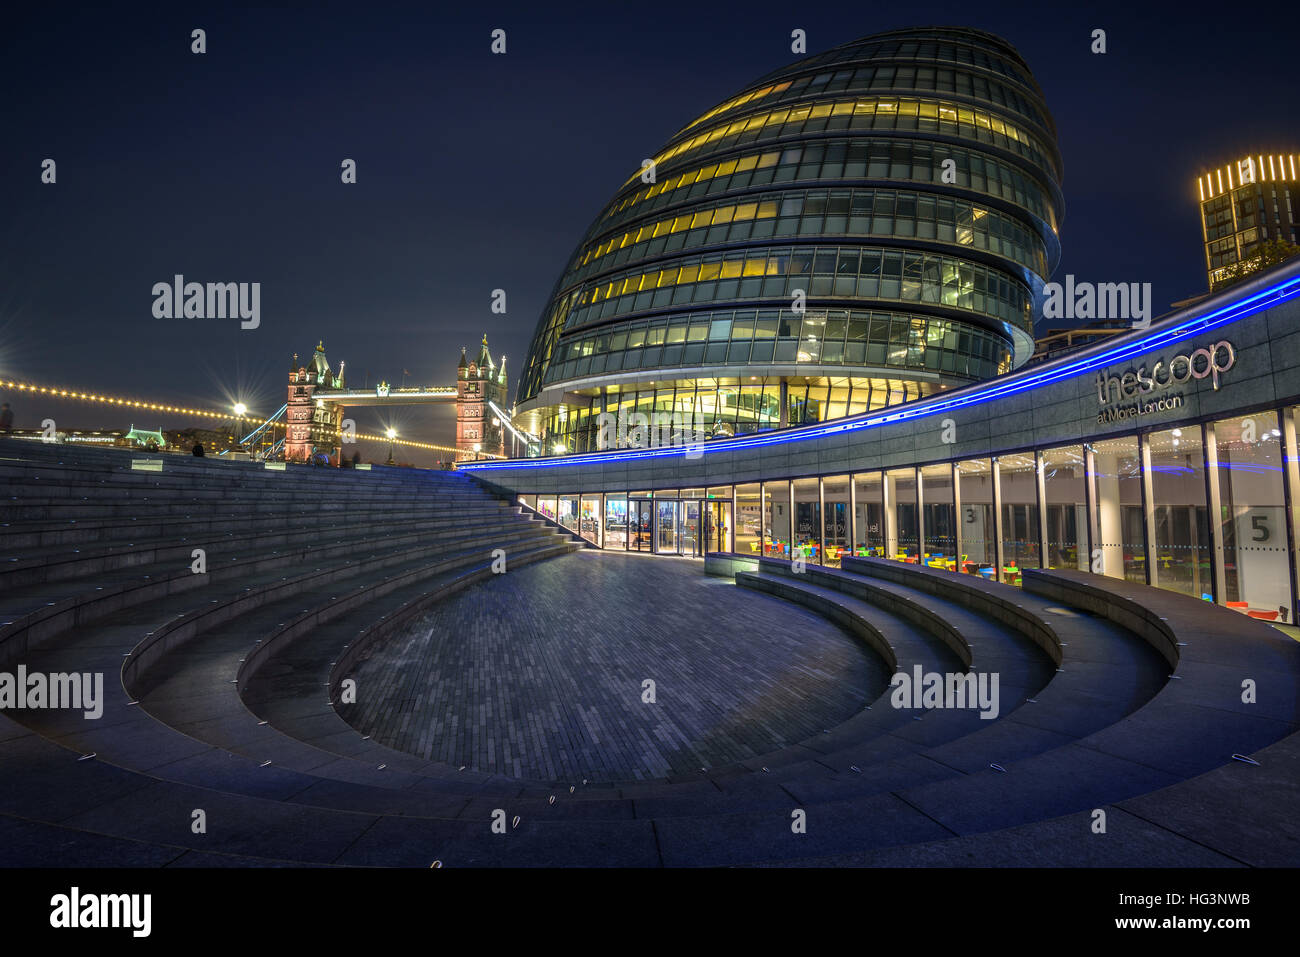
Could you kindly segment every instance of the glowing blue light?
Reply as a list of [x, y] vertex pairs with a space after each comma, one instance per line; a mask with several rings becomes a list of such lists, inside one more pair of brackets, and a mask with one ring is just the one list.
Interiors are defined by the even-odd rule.
[[692, 449], [696, 455], [736, 451], [802, 441], [950, 412], [1091, 373], [1132, 357], [1163, 348], [1241, 320], [1300, 295], [1300, 275], [1288, 279], [1258, 293], [1209, 312], [1154, 331], [1148, 335], [1079, 359], [1067, 359], [983, 383], [913, 402], [890, 411], [865, 414], [805, 428], [686, 446], [598, 452], [558, 457], [478, 463], [460, 466], [465, 471], [529, 468], [550, 468], [637, 461], [644, 459], [684, 457]]

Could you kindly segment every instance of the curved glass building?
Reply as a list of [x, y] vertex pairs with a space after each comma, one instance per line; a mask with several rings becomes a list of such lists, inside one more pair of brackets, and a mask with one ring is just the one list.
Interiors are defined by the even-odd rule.
[[1015, 369], [1031, 356], [1036, 301], [1058, 260], [1062, 166], [1052, 119], [1029, 69], [1011, 45], [994, 35], [963, 28], [924, 28], [889, 32], [854, 41], [768, 74], [687, 124], [653, 156], [654, 170], [631, 175], [581, 238], [539, 320], [519, 384], [515, 424], [542, 438], [545, 453], [595, 450], [600, 413], [669, 414], [696, 421], [711, 438], [805, 424], [893, 405]]

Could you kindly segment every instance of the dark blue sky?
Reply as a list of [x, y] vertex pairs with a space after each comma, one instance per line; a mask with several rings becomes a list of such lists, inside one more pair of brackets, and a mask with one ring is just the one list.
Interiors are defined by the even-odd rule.
[[[460, 348], [488, 333], [495, 354], [509, 354], [512, 389], [540, 310], [579, 235], [620, 184], [679, 127], [758, 76], [791, 61], [790, 30], [805, 29], [811, 54], [869, 33], [910, 25], [949, 23], [991, 30], [1014, 42], [1036, 74], [1055, 118], [1065, 165], [1064, 256], [1056, 276], [1153, 283], [1156, 312], [1205, 287], [1194, 176], [1243, 152], [1295, 151], [1297, 14], [1292, 6], [1240, 16], [1222, 5], [1203, 15], [1187, 5], [760, 3], [530, 4], [279, 6], [257, 9], [177, 4], [86, 9], [35, 5], [7, 15], [0, 51], [6, 106], [0, 165], [0, 375], [208, 406], [238, 397], [261, 411], [279, 407], [291, 352], [307, 353], [323, 338], [332, 364], [347, 360], [350, 377], [451, 383]], [[150, 287], [177, 273], [194, 280], [262, 282], [261, 327], [243, 332], [235, 321], [155, 320]], [[24, 427], [48, 415], [72, 426], [124, 426], [132, 415], [7, 395]], [[449, 442], [449, 414], [411, 409], [392, 414], [402, 434]], [[491, 56], [489, 33], [498, 26], [508, 31], [508, 54]], [[40, 184], [40, 163], [49, 156], [57, 161], [58, 184]], [[1090, 54], [1090, 32], [1107, 29], [1109, 53]], [[340, 161], [358, 162], [358, 185], [340, 184]], [[207, 30], [208, 53], [190, 54], [190, 30]], [[508, 291], [507, 315], [489, 311], [494, 288]]]

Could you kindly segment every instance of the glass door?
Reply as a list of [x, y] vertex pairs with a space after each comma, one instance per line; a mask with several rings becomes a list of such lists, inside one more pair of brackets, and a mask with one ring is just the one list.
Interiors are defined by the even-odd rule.
[[656, 529], [656, 544], [655, 551], [668, 554], [675, 554], [678, 550], [678, 500], [656, 499], [655, 504], [657, 516]]
[[699, 501], [684, 500], [680, 504], [680, 513], [682, 517], [680, 543], [682, 554], [698, 557], [702, 555], [702, 540], [700, 534], [700, 522], [701, 510]]
[[653, 507], [653, 500], [631, 498], [629, 502], [628, 512], [630, 541], [628, 546], [630, 550], [650, 551], [652, 547]]
[[710, 500], [701, 504], [705, 505], [705, 534], [706, 550], [711, 552], [726, 551], [730, 550], [731, 520], [731, 501]]

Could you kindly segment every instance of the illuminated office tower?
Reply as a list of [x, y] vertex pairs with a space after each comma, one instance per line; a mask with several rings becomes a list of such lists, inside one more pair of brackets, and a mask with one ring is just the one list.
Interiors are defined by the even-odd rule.
[[1297, 175], [1300, 164], [1300, 154], [1290, 153], [1249, 155], [1197, 177], [1208, 282], [1211, 290], [1220, 288], [1239, 276], [1239, 265], [1258, 257], [1261, 244], [1278, 240], [1293, 244], [1300, 242], [1300, 179]]

